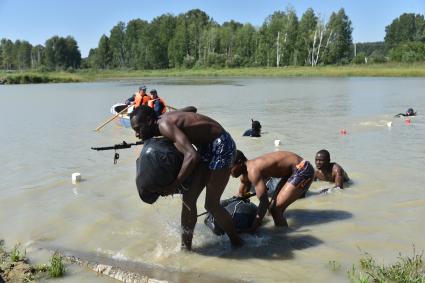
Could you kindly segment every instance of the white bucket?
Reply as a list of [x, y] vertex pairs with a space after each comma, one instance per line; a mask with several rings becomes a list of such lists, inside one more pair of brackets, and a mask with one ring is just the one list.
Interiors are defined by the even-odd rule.
[[80, 182], [81, 180], [81, 174], [77, 172], [75, 173], [73, 173], [72, 176], [72, 183], [75, 183], [73, 184]]
[[274, 144], [276, 147], [280, 145], [281, 143], [281, 141], [280, 140], [276, 140], [275, 139]]

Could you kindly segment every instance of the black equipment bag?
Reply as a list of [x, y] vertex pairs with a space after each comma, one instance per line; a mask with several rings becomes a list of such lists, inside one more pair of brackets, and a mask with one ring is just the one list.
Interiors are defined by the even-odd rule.
[[139, 157], [136, 162], [136, 183], [139, 195], [143, 202], [150, 204], [154, 203], [163, 192], [164, 188], [173, 182], [176, 178], [180, 170], [183, 160], [183, 154], [177, 150], [172, 141], [164, 138], [152, 138], [144, 141], [144, 145]]
[[[227, 212], [231, 215], [232, 220], [236, 230], [246, 229], [251, 227], [257, 213], [257, 206], [249, 201], [249, 199], [234, 196], [234, 197], [221, 201], [220, 205], [225, 208]], [[218, 224], [210, 212], [207, 216], [204, 220], [205, 225], [211, 229], [214, 234], [219, 235], [223, 235], [224, 231]]]

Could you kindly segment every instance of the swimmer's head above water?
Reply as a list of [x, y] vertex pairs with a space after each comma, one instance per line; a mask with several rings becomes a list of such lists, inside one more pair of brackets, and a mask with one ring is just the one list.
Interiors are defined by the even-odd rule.
[[261, 131], [262, 127], [259, 121], [251, 119], [252, 122], [251, 127], [252, 132], [252, 136], [259, 137], [261, 136]]
[[315, 162], [316, 167], [319, 171], [320, 170], [325, 166], [328, 166], [330, 162], [330, 154], [328, 150], [322, 149], [316, 153]]
[[416, 114], [416, 112], [412, 109], [414, 108], [408, 108], [408, 110], [406, 112], [406, 116], [415, 116]]

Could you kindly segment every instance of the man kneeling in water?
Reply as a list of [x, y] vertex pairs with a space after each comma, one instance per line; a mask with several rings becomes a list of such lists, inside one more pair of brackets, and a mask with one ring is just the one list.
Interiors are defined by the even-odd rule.
[[[251, 228], [243, 232], [254, 232], [260, 225], [268, 209], [273, 217], [276, 226], [288, 226], [287, 222], [283, 215], [287, 207], [306, 193], [312, 182], [314, 177], [314, 169], [312, 165], [301, 157], [294, 153], [286, 151], [280, 151], [269, 153], [251, 160], [247, 160], [243, 153], [238, 150], [236, 156], [236, 160], [231, 170], [231, 175], [236, 178], [239, 177], [241, 182], [239, 190], [240, 195], [246, 194], [250, 189], [253, 184], [256, 194], [260, 201], [256, 218]], [[273, 196], [270, 205], [267, 193], [266, 180], [270, 177], [283, 178]]]
[[158, 117], [153, 109], [147, 106], [139, 106], [130, 115], [131, 125], [138, 138], [145, 140], [157, 136], [163, 136], [173, 141], [176, 147], [184, 155], [182, 165], [175, 181], [163, 190], [163, 196], [175, 193], [178, 186], [196, 170], [188, 190], [183, 195], [183, 200], [181, 217], [182, 233], [182, 248], [191, 249], [192, 245], [193, 231], [197, 221], [197, 213], [196, 202], [202, 190], [206, 187], [205, 209], [213, 215], [219, 225], [227, 234], [234, 246], [241, 245], [242, 242], [235, 229], [230, 216], [224, 208], [220, 206], [220, 198], [228, 182], [230, 175], [230, 167], [234, 160], [236, 152], [236, 146], [232, 138], [218, 122], [206, 116], [197, 113], [180, 111], [167, 112]]
[[[340, 165], [334, 162], [330, 163], [330, 154], [327, 150], [323, 149], [318, 151], [315, 158], [315, 162], [317, 170], [315, 172], [315, 180], [319, 179], [323, 181], [334, 182], [335, 184], [334, 188], [338, 187], [343, 189], [344, 182], [348, 182], [350, 180], [348, 175]], [[327, 189], [322, 192], [325, 192], [329, 189]]]

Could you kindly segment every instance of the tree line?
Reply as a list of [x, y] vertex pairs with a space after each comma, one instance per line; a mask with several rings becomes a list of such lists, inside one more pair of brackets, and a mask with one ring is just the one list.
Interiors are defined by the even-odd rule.
[[403, 62], [410, 63], [420, 61], [425, 61], [425, 22], [424, 15], [409, 13], [405, 13], [393, 20], [390, 25], [386, 26], [385, 30], [386, 34], [383, 42], [376, 42], [356, 44], [357, 54], [353, 61], [356, 62], [365, 62], [369, 58], [373, 62], [380, 63], [388, 61]]
[[44, 45], [33, 46], [27, 41], [3, 39], [0, 42], [0, 69], [13, 70], [33, 69], [40, 70], [72, 70], [82, 68], [105, 69], [148, 69], [214, 67], [249, 67], [258, 66], [271, 67], [294, 66], [315, 66], [320, 65], [396, 61], [408, 62], [425, 61], [425, 24], [424, 15], [408, 13], [404, 13], [385, 28], [386, 34], [383, 42], [352, 44], [352, 24], [344, 9], [332, 13], [326, 21], [309, 7], [298, 20], [294, 9], [288, 8], [284, 11], [277, 11], [266, 18], [260, 27], [255, 27], [249, 23], [242, 24], [233, 20], [220, 25], [204, 12], [196, 9], [178, 15], [164, 14], [149, 22], [139, 19], [132, 20], [127, 23], [120, 22], [112, 28], [109, 34], [102, 35], [96, 48], [90, 49], [88, 58], [82, 58], [76, 41], [71, 35], [66, 38], [55, 36], [47, 40]]
[[41, 70], [73, 70], [81, 67], [81, 54], [79, 50], [77, 42], [73, 37], [69, 36], [65, 38], [57, 36], [54, 36], [45, 42], [45, 45], [39, 45], [33, 46], [27, 41], [16, 40], [15, 42], [4, 38], [0, 40], [0, 69], [11, 70], [24, 70], [28, 69]]

